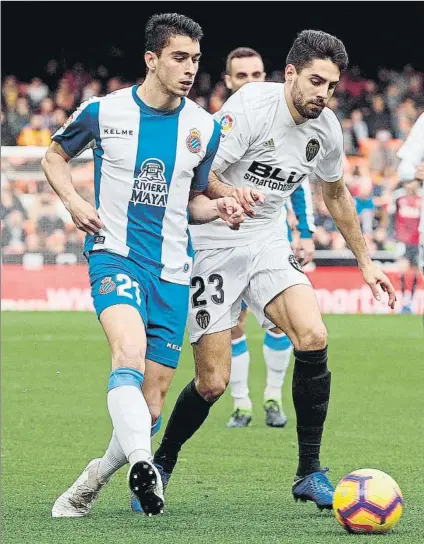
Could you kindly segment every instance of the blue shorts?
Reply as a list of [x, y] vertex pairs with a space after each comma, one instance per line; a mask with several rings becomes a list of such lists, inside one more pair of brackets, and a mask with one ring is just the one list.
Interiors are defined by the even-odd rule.
[[189, 298], [189, 286], [168, 282], [151, 273], [130, 259], [119, 255], [103, 251], [90, 252], [88, 257], [91, 292], [95, 309], [98, 317], [104, 309], [119, 304], [127, 304], [133, 306], [139, 313], [145, 325], [147, 341], [146, 358], [173, 368], [177, 367], [182, 346], [187, 317]]

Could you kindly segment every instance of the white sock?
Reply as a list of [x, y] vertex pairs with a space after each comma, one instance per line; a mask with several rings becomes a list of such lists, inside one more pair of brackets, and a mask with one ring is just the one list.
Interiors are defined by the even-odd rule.
[[109, 445], [103, 457], [100, 462], [98, 472], [98, 476], [101, 481], [105, 480], [109, 478], [119, 469], [127, 463], [127, 458], [124, 453], [120, 445], [115, 431], [113, 431], [112, 437], [110, 441]]
[[152, 459], [151, 450], [151, 427], [152, 421], [150, 411], [140, 388], [133, 385], [123, 385], [110, 390], [107, 397], [109, 413], [121, 448], [131, 465], [139, 461]]
[[284, 334], [277, 334], [267, 331], [264, 340], [263, 353], [267, 369], [267, 376], [266, 387], [264, 393], [264, 400], [274, 399], [281, 404], [282, 398], [282, 388], [287, 370], [290, 362], [290, 358], [293, 348], [289, 338]]
[[240, 338], [232, 341], [232, 361], [230, 379], [230, 386], [231, 394], [234, 400], [234, 408], [252, 411], [252, 403], [249, 397], [248, 378], [250, 358], [245, 336], [244, 335]]

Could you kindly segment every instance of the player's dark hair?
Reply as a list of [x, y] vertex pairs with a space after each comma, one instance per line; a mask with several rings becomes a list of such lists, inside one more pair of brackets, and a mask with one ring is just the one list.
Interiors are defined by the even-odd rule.
[[294, 65], [298, 73], [315, 59], [328, 59], [338, 66], [341, 72], [347, 69], [348, 63], [348, 56], [343, 42], [336, 37], [322, 31], [314, 30], [303, 30], [297, 36], [286, 58], [286, 64], [290, 64]]
[[251, 48], [245, 47], [238, 47], [229, 53], [226, 60], [226, 72], [228, 75], [231, 71], [231, 61], [236, 58], [242, 58], [257, 57], [262, 60], [261, 55], [255, 50]]
[[168, 45], [170, 38], [179, 35], [189, 36], [193, 41], [200, 41], [203, 36], [203, 31], [199, 24], [187, 17], [183, 15], [175, 13], [166, 13], [164, 14], [156, 14], [150, 17], [145, 28], [145, 51], [151, 51], [155, 53], [159, 56], [164, 48]]

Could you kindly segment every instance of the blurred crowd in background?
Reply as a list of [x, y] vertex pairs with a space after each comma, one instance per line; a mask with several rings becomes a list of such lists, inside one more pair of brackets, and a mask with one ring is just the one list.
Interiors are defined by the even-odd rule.
[[[408, 245], [415, 243], [414, 232], [399, 234], [398, 216], [400, 199], [407, 197], [408, 206], [419, 207], [419, 186], [415, 182], [400, 188], [397, 172], [398, 160], [396, 152], [407, 137], [416, 119], [424, 110], [424, 75], [407, 66], [400, 72], [382, 68], [375, 79], [366, 78], [355, 65], [342, 78], [329, 104], [339, 119], [343, 128], [345, 152], [345, 179], [356, 201], [357, 208], [370, 251], [395, 251], [398, 242]], [[81, 262], [84, 234], [76, 229], [68, 213], [52, 192], [40, 171], [40, 159], [7, 158], [2, 161], [1, 229], [4, 259], [9, 262], [20, 262], [24, 253], [42, 255], [50, 262]], [[50, 60], [44, 73], [28, 82], [22, 82], [12, 75], [4, 76], [2, 84], [1, 132], [2, 146], [48, 146], [52, 136], [79, 104], [93, 96], [101, 96], [144, 80], [130, 81], [110, 75], [103, 65], [90, 72], [79, 62], [70, 69], [62, 68], [56, 60]], [[317, 249], [343, 250], [347, 247], [327, 211], [317, 185], [312, 183], [316, 223], [315, 241]], [[215, 83], [207, 72], [200, 72], [189, 97], [211, 113], [217, 112], [229, 96], [222, 77]], [[92, 196], [92, 166], [85, 163], [73, 171], [79, 192], [88, 198]], [[268, 81], [283, 81], [284, 72], [274, 71], [269, 74]]]

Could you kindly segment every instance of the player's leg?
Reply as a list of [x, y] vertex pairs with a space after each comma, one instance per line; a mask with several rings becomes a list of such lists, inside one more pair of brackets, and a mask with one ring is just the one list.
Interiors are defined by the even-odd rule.
[[293, 399], [297, 420], [297, 429], [299, 453], [299, 461], [292, 493], [296, 499], [313, 500], [321, 508], [331, 508], [332, 502], [333, 488], [321, 468], [320, 459], [321, 440], [329, 402], [331, 376], [327, 364], [327, 334], [312, 287], [305, 285], [294, 285], [280, 294], [265, 307], [265, 313], [270, 320], [284, 330], [291, 339], [294, 346], [295, 363], [292, 386]]
[[[288, 243], [283, 240], [271, 240], [256, 256], [248, 289], [245, 294], [246, 301], [262, 326], [268, 326], [267, 319], [288, 335], [294, 346], [295, 361], [292, 392], [297, 419], [297, 428], [299, 448], [299, 461], [293, 493], [296, 497], [313, 500], [321, 507], [331, 507], [333, 490], [331, 485], [321, 468], [319, 456], [324, 422], [326, 417], [330, 391], [330, 374], [327, 367], [327, 336], [315, 295], [308, 279], [292, 253]], [[303, 487], [298, 486], [303, 482]]]
[[247, 272], [249, 261], [249, 252], [242, 247], [219, 250], [203, 250], [197, 253], [195, 258], [191, 283], [191, 300], [189, 310], [188, 326], [190, 341], [193, 346], [195, 362], [195, 378], [182, 391], [176, 403], [167, 425], [162, 442], [154, 457], [155, 463], [161, 465], [167, 473], [171, 474], [176, 464], [179, 451], [183, 445], [205, 421], [213, 404], [224, 392], [229, 380], [231, 360], [231, 328], [235, 326], [240, 312], [241, 296], [247, 282]]
[[264, 392], [265, 423], [271, 427], [280, 428], [285, 426], [287, 422], [287, 417], [284, 413], [282, 403], [282, 389], [286, 373], [288, 368], [293, 347], [291, 342], [287, 335], [277, 327], [266, 331], [264, 338], [263, 349], [263, 353], [267, 371], [266, 384]]
[[232, 355], [230, 381], [229, 383], [230, 387], [231, 395], [233, 397], [234, 409], [230, 419], [226, 426], [230, 428], [241, 427], [246, 427], [250, 424], [252, 417], [252, 403], [249, 394], [248, 380], [250, 359], [248, 348], [245, 335], [247, 316], [247, 305], [242, 301], [242, 308], [237, 325], [231, 329], [232, 347]]
[[212, 406], [225, 391], [229, 381], [231, 361], [231, 334], [230, 329], [202, 336], [198, 342], [193, 345], [195, 364], [195, 378], [182, 391], [176, 403], [167, 425], [162, 442], [154, 456], [155, 463], [163, 467], [166, 473], [171, 474], [176, 464], [181, 448], [201, 426], [206, 419]]
[[[158, 433], [161, 427], [162, 419], [162, 412], [165, 399], [175, 372], [174, 367], [166, 366], [146, 358], [146, 364], [145, 377], [142, 388], [143, 393], [149, 408], [152, 419], [151, 438]], [[135, 512], [143, 512], [138, 497], [132, 492], [130, 501], [131, 509]], [[164, 491], [165, 491], [168, 481], [167, 475], [160, 466], [156, 466], [161, 477]]]
[[108, 407], [114, 428], [114, 435], [107, 451], [116, 454], [116, 462], [108, 466], [99, 459], [92, 461], [75, 483], [56, 501], [52, 512], [52, 516], [79, 516], [88, 514], [100, 490], [112, 474], [123, 462], [123, 453], [133, 467], [141, 462], [146, 463], [147, 474], [152, 466], [150, 436], [151, 416], [140, 388], [144, 379], [146, 340], [144, 324], [147, 320], [146, 315], [145, 294], [141, 291], [134, 263], [116, 255], [101, 253], [95, 253], [90, 256], [89, 271], [95, 308], [110, 345], [112, 356], [112, 371], [109, 378], [108, 391]]

